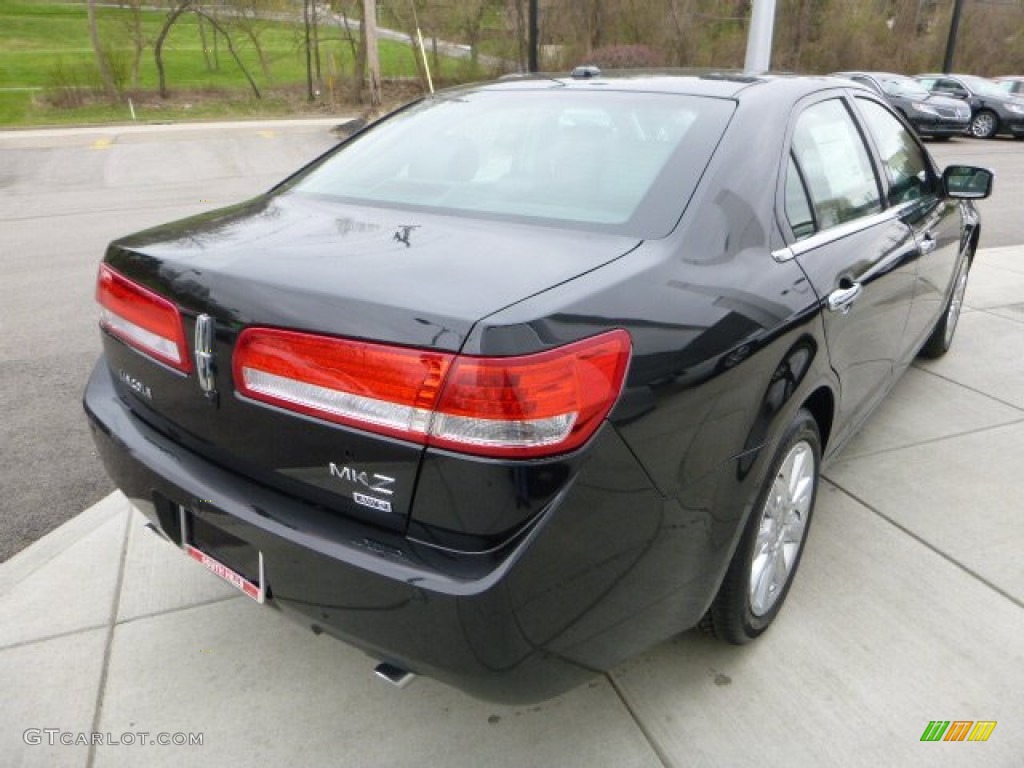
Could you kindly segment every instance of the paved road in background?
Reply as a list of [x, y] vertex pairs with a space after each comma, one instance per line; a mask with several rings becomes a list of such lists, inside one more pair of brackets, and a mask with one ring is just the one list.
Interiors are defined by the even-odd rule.
[[[96, 266], [107, 243], [120, 235], [241, 201], [265, 189], [337, 142], [330, 129], [339, 120], [47, 130], [0, 133], [0, 474], [0, 562], [114, 490], [94, 452], [80, 404], [81, 391], [100, 350], [93, 293]], [[1024, 142], [957, 140], [929, 145], [941, 164], [960, 162], [989, 166], [997, 172], [997, 194], [982, 204], [984, 220], [983, 248], [1024, 243], [1018, 204], [1024, 192]]]
[[1024, 194], [1024, 141], [1005, 138], [987, 141], [960, 139], [943, 142], [931, 142], [927, 146], [941, 167], [956, 163], [982, 166], [994, 170], [996, 174], [995, 191], [991, 198], [980, 203], [983, 220], [983, 230], [979, 247], [988, 248], [1024, 244], [1024, 219], [1021, 215], [1021, 201]]
[[79, 401], [84, 384], [100, 350], [93, 294], [97, 265], [109, 240], [167, 221], [229, 205], [263, 191], [337, 142], [330, 130], [339, 120], [181, 127], [160, 126], [9, 132], [0, 134], [0, 478], [0, 561], [4, 560], [114, 490], [96, 456]]

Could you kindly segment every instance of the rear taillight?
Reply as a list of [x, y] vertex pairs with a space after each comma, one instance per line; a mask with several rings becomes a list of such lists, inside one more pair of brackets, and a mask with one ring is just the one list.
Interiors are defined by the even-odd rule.
[[249, 328], [240, 335], [234, 357], [235, 386], [241, 394], [256, 400], [326, 420], [452, 450], [497, 457], [534, 457], [566, 452], [583, 444], [594, 433], [619, 395], [630, 355], [630, 341], [626, 331], [617, 330], [534, 355], [501, 358], [467, 357], [273, 329]]
[[447, 379], [431, 425], [429, 444], [486, 455], [527, 457], [572, 450], [587, 440], [596, 430], [618, 397], [630, 355], [630, 341], [627, 332], [618, 330], [534, 355], [508, 358], [457, 357]]
[[414, 350], [358, 341], [338, 339], [282, 330], [249, 328], [239, 336], [233, 360], [236, 390], [251, 398], [324, 419], [401, 437], [425, 436], [441, 384], [452, 360], [452, 355]]
[[101, 327], [143, 353], [184, 373], [190, 372], [191, 365], [185, 342], [184, 329], [179, 311], [173, 303], [144, 287], [128, 279], [103, 263], [99, 269], [96, 297], [101, 306]]

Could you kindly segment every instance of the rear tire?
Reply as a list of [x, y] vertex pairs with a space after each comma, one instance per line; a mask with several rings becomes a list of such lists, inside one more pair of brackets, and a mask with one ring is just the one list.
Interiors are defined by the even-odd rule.
[[708, 612], [699, 625], [702, 630], [732, 644], [744, 644], [760, 636], [777, 616], [786, 598], [800, 561], [809, 528], [819, 482], [821, 449], [819, 429], [814, 418], [807, 410], [801, 409], [782, 437], [739, 544], [719, 591]]
[[961, 312], [969, 274], [970, 260], [965, 252], [960, 258], [952, 289], [941, 316], [934, 327], [931, 334], [919, 353], [921, 357], [928, 359], [936, 359], [946, 354], [952, 343]]

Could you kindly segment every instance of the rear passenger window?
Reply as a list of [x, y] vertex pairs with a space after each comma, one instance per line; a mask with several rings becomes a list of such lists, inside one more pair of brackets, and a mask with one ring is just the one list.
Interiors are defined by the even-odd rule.
[[864, 117], [868, 129], [875, 141], [883, 162], [890, 186], [888, 198], [892, 206], [932, 194], [935, 190], [935, 182], [929, 169], [929, 165], [919, 145], [901, 123], [880, 105], [867, 99], [857, 98], [857, 104]]
[[851, 116], [844, 104], [838, 98], [813, 104], [798, 117], [793, 137], [793, 155], [801, 171], [819, 228], [823, 230], [880, 211], [882, 207], [878, 185], [865, 145]]
[[785, 187], [785, 209], [787, 218], [796, 240], [804, 239], [814, 233], [816, 228], [812, 212], [803, 181], [800, 176], [799, 171], [791, 155], [788, 164]]

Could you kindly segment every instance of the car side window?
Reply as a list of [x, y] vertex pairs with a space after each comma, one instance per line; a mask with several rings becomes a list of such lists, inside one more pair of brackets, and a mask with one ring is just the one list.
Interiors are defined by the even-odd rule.
[[869, 99], [857, 98], [856, 102], [870, 133], [874, 139], [881, 157], [889, 183], [888, 201], [891, 206], [905, 202], [915, 200], [934, 193], [935, 181], [928, 162], [920, 146], [901, 123], [883, 107]]
[[816, 230], [816, 224], [803, 180], [800, 175], [799, 170], [791, 154], [789, 158], [785, 182], [785, 210], [788, 221], [796, 239], [801, 240], [813, 234]]
[[966, 96], [967, 94], [966, 90], [956, 81], [948, 79], [939, 79], [934, 87], [934, 90], [958, 96]]
[[878, 185], [865, 144], [847, 108], [840, 99], [829, 99], [810, 106], [797, 118], [792, 141], [792, 152], [803, 177], [819, 229], [824, 229], [880, 211], [882, 207]]

